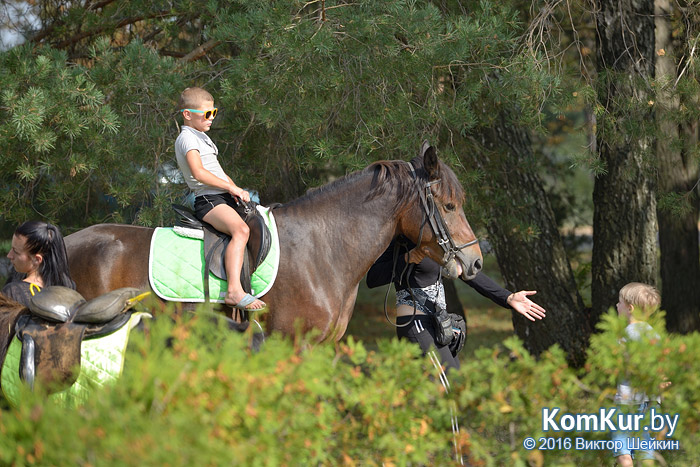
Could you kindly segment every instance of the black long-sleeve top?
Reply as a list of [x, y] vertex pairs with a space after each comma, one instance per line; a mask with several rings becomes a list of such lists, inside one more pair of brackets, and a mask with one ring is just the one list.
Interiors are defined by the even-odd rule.
[[[391, 281], [394, 249], [398, 248], [398, 255], [394, 278], [394, 284], [397, 291], [412, 288], [422, 288], [436, 283], [440, 274], [440, 265], [426, 256], [420, 263], [414, 265], [413, 272], [407, 281], [405, 276], [399, 282], [399, 276], [406, 266], [405, 255], [415, 245], [403, 236], [399, 238], [408, 244], [404, 246], [401, 242], [394, 240], [387, 249], [374, 263], [367, 274], [366, 283], [369, 288], [373, 288], [386, 285]], [[511, 295], [510, 291], [500, 286], [483, 272], [479, 272], [473, 280], [463, 281], [473, 288], [480, 294], [505, 308], [510, 308], [506, 299]]]

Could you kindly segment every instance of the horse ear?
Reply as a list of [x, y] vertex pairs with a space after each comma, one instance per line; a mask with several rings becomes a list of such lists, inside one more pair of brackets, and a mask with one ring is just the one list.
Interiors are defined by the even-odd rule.
[[440, 177], [439, 168], [439, 161], [437, 156], [435, 147], [429, 146], [423, 153], [423, 161], [424, 167], [427, 173], [430, 180], [436, 179]]
[[426, 152], [430, 147], [431, 146], [428, 140], [424, 140], [422, 143], [420, 151], [419, 155], [423, 158]]

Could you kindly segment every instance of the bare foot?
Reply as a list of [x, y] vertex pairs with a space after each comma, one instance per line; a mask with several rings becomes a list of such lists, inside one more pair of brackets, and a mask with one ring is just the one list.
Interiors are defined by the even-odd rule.
[[[225, 297], [225, 304], [234, 307], [240, 308], [242, 307], [249, 310], [257, 310], [265, 308], [266, 304], [262, 301], [258, 299], [255, 299], [249, 303], [243, 300], [247, 293], [243, 292], [237, 294], [229, 292]], [[241, 301], [244, 301], [244, 303], [240, 305]]]

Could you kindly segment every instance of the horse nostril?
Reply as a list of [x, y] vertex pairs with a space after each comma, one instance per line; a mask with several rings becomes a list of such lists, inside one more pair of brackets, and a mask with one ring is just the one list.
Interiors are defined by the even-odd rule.
[[472, 273], [475, 274], [479, 272], [482, 268], [482, 262], [480, 258], [478, 258], [473, 262], [472, 267]]

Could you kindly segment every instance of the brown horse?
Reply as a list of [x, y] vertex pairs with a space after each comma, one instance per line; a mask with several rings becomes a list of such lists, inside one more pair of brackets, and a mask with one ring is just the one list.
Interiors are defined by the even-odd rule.
[[[360, 282], [371, 266], [397, 235], [403, 234], [414, 242], [430, 257], [465, 280], [473, 278], [481, 268], [481, 252], [463, 211], [464, 192], [452, 170], [437, 158], [434, 148], [424, 144], [421, 154], [410, 163], [403, 161], [382, 161], [311, 192], [301, 198], [275, 209], [274, 214], [279, 229], [280, 263], [275, 284], [262, 299], [269, 305], [269, 312], [264, 315], [268, 332], [279, 331], [291, 336], [297, 328], [303, 331], [319, 330], [321, 339], [340, 339], [345, 332], [353, 310]], [[66, 237], [70, 269], [79, 291], [88, 299], [121, 287], [148, 289], [148, 255], [153, 229], [129, 225], [103, 224], [89, 227]], [[451, 253], [447, 254], [446, 242], [451, 245]], [[436, 230], [444, 230], [442, 240]]]

